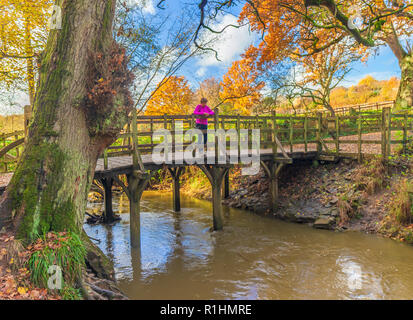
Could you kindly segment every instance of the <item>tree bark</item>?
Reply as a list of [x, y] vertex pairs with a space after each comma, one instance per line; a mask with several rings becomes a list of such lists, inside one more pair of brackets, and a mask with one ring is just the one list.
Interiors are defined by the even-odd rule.
[[398, 36], [394, 28], [393, 23], [391, 23], [391, 31], [386, 38], [385, 41], [392, 51], [398, 60], [401, 71], [401, 78], [398, 93], [396, 98], [395, 105], [396, 110], [403, 110], [410, 109], [413, 105], [413, 54], [412, 50], [406, 51], [401, 44]]
[[126, 122], [131, 103], [127, 91], [130, 74], [125, 75], [126, 80], [113, 79], [113, 74], [121, 74], [121, 70], [112, 68], [126, 68], [126, 59], [121, 58], [122, 53], [114, 42], [112, 35], [112, 24], [115, 10], [116, 0], [57, 0], [56, 4], [62, 8], [62, 29], [50, 31], [46, 48], [42, 55], [38, 87], [34, 103], [34, 117], [24, 152], [13, 177], [0, 203], [0, 229], [5, 226], [15, 230], [19, 238], [28, 242], [49, 231], [71, 231], [81, 234], [88, 193], [93, 179], [97, 160], [102, 151], [115, 140], [118, 133]]
[[409, 109], [413, 107], [413, 53], [410, 53], [402, 58], [400, 62], [401, 73], [401, 77], [400, 84], [395, 104], [396, 110], [404, 110]]

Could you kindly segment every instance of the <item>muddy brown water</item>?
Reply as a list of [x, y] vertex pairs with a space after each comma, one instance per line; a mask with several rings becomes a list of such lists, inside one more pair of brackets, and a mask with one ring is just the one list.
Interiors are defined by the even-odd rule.
[[[100, 240], [99, 246], [114, 262], [117, 280], [122, 290], [132, 299], [409, 299], [413, 298], [413, 247], [376, 236], [352, 232], [340, 233], [313, 229], [309, 226], [289, 223], [256, 215], [245, 211], [225, 208], [225, 229], [219, 232], [211, 232], [212, 216], [210, 203], [182, 196], [182, 213], [173, 213], [170, 193], [145, 192], [141, 204], [142, 243], [141, 251], [129, 249], [129, 215], [127, 198], [123, 196], [114, 198], [114, 210], [121, 215], [122, 221], [112, 226], [85, 226], [87, 233], [92, 237]], [[89, 210], [102, 210], [102, 203], [89, 204]]]

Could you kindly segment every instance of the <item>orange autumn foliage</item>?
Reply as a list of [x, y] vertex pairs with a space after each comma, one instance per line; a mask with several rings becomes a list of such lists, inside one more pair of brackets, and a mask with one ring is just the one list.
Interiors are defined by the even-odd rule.
[[182, 76], [173, 76], [161, 83], [160, 87], [148, 102], [145, 112], [146, 115], [162, 115], [166, 114], [171, 115], [179, 115], [192, 113], [193, 106], [191, 104], [192, 97], [193, 93], [189, 86], [188, 81]]
[[262, 96], [260, 92], [264, 85], [264, 83], [258, 80], [258, 72], [254, 69], [251, 59], [244, 59], [239, 61], [235, 61], [224, 76], [221, 83], [222, 89], [220, 96], [221, 100], [231, 104], [235, 112], [244, 115], [249, 115], [252, 113], [252, 109], [260, 100]]

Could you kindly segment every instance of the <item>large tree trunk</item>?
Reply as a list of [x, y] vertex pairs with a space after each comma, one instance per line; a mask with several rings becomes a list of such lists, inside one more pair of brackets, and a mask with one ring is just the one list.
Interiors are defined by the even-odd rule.
[[89, 188], [92, 182], [97, 159], [106, 146], [112, 143], [126, 121], [130, 103], [127, 87], [132, 78], [126, 68], [124, 53], [114, 42], [112, 36], [112, 23], [114, 15], [116, 0], [57, 0], [56, 4], [62, 8], [62, 29], [51, 31], [42, 59], [38, 87], [34, 104], [34, 118], [29, 130], [29, 137], [21, 160], [0, 204], [0, 230], [3, 225], [9, 226], [15, 230], [20, 238], [29, 241], [46, 232], [66, 230], [81, 233]]
[[399, 88], [395, 103], [395, 110], [405, 110], [411, 108], [413, 105], [413, 54], [412, 50], [406, 51], [401, 44], [398, 36], [392, 23], [391, 24], [391, 32], [387, 36], [385, 40], [387, 44], [390, 48], [398, 60], [401, 71], [401, 79]]
[[400, 61], [401, 74], [401, 78], [400, 85], [396, 100], [396, 109], [400, 110], [404, 110], [409, 109], [413, 107], [413, 53], [404, 56]]

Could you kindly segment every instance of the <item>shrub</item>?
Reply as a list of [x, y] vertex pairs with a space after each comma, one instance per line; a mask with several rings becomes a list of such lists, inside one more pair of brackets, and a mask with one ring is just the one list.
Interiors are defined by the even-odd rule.
[[396, 219], [396, 221], [403, 225], [410, 224], [412, 223], [413, 209], [413, 182], [405, 178], [397, 185], [393, 199], [390, 203], [390, 207], [389, 209], [390, 215]]
[[385, 184], [386, 174], [386, 169], [384, 164], [381, 158], [374, 158], [369, 161], [366, 161], [364, 165], [358, 168], [353, 175], [352, 178], [357, 190], [363, 191], [369, 195], [375, 194], [383, 188]]

